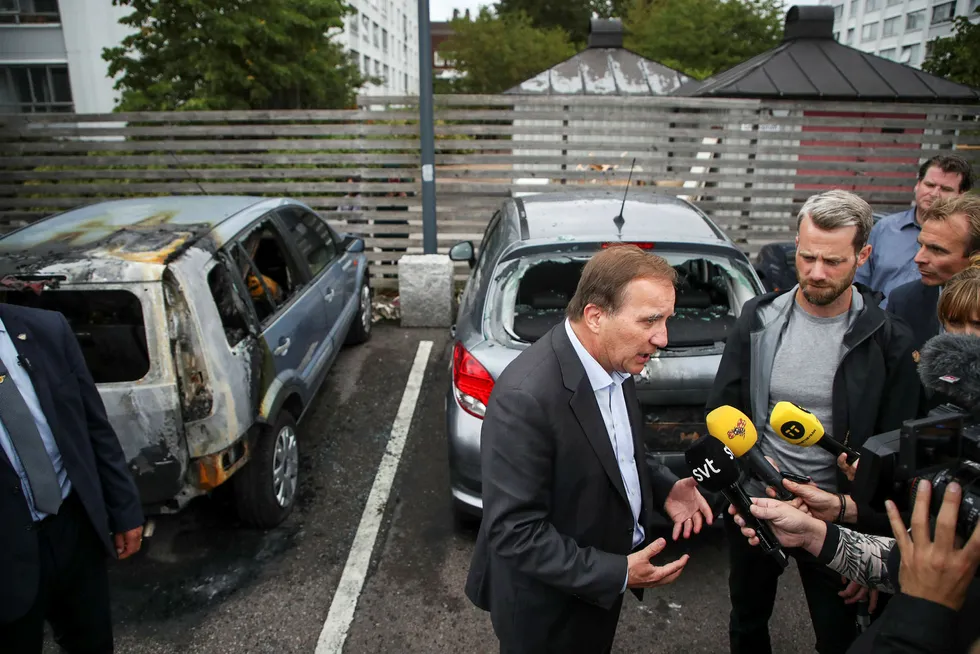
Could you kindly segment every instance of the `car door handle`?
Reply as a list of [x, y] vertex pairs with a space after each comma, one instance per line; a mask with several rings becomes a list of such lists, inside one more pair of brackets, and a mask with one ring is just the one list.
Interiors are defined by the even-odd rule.
[[330, 301], [333, 299], [334, 295], [334, 291], [331, 287], [330, 289], [328, 289], [324, 296], [325, 301]]
[[273, 351], [275, 356], [283, 356], [287, 354], [291, 343], [291, 340], [287, 337], [283, 337], [285, 338], [280, 338], [280, 342], [278, 346]]

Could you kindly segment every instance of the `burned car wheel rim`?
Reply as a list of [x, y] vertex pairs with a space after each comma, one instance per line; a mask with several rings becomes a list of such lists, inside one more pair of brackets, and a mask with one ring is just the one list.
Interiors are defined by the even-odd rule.
[[362, 324], [365, 332], [369, 332], [372, 324], [372, 311], [370, 297], [370, 290], [368, 286], [364, 285], [361, 290], [360, 299], [360, 308]]
[[290, 505], [295, 494], [297, 483], [298, 461], [298, 451], [295, 431], [292, 427], [286, 426], [279, 431], [276, 439], [273, 462], [273, 481], [276, 498], [280, 506], [284, 508]]

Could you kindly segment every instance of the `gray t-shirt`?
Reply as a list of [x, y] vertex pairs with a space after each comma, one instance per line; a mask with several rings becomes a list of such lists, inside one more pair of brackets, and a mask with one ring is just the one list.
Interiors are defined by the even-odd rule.
[[[832, 397], [833, 381], [844, 351], [843, 340], [848, 327], [848, 312], [829, 318], [816, 317], [809, 314], [795, 302], [775, 355], [769, 391], [769, 412], [780, 401], [790, 401], [810, 411], [819, 419], [825, 430], [830, 431], [833, 423]], [[806, 448], [787, 443], [775, 434], [767, 420], [764, 431], [760, 436], [762, 452], [776, 461], [781, 470], [811, 477], [817, 486], [827, 491], [837, 492], [836, 459], [832, 454], [816, 446]]]

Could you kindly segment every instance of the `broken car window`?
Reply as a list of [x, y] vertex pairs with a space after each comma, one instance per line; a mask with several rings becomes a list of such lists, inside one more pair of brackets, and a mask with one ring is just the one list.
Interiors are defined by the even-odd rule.
[[6, 293], [6, 302], [60, 312], [64, 315], [76, 336], [91, 374], [96, 383], [128, 382], [142, 379], [149, 371], [150, 365], [141, 303], [137, 296], [126, 290], [46, 290], [39, 295], [29, 291]]
[[229, 271], [223, 263], [217, 263], [208, 274], [208, 284], [219, 314], [229, 346], [233, 347], [248, 335], [248, 326], [246, 318], [242, 311], [241, 301]]
[[284, 304], [289, 301], [296, 291], [299, 278], [278, 234], [270, 221], [264, 221], [239, 241], [239, 246], [233, 250], [233, 257], [247, 287], [260, 321], [264, 321]]

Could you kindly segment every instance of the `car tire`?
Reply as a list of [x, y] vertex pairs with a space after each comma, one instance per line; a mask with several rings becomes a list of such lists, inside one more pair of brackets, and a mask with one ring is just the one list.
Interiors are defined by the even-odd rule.
[[344, 343], [348, 345], [360, 344], [368, 341], [371, 335], [372, 327], [372, 317], [371, 288], [366, 278], [359, 291], [358, 298], [358, 310], [350, 327]]
[[482, 521], [481, 518], [454, 506], [452, 510], [453, 520], [453, 526], [455, 531], [464, 533], [478, 531]]
[[294, 506], [298, 491], [299, 447], [295, 419], [288, 411], [282, 410], [272, 428], [265, 428], [256, 441], [250, 461], [233, 477], [237, 512], [242, 520], [253, 527], [270, 528], [277, 526], [288, 516]]

